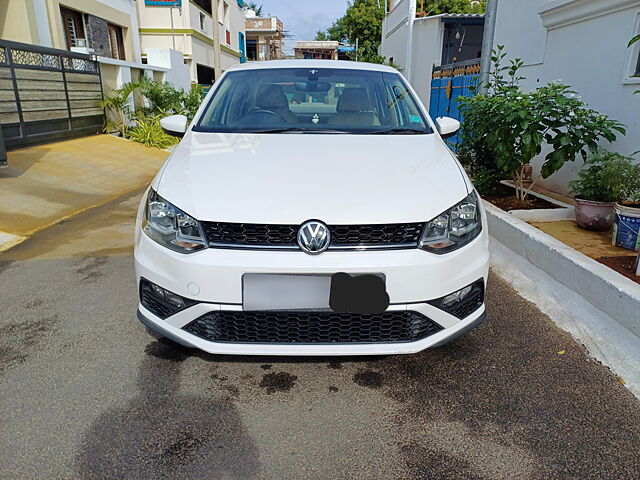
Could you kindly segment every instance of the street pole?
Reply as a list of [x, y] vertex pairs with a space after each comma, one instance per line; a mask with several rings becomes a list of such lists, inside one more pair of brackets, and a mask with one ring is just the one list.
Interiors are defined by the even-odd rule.
[[213, 31], [214, 67], [214, 82], [218, 80], [222, 74], [221, 64], [220, 33], [219, 25], [218, 6], [219, 0], [211, 0], [212, 9]]
[[175, 51], [175, 34], [174, 30], [173, 11], [174, 5], [171, 5], [170, 8], [170, 17], [171, 27], [172, 43], [172, 47]]
[[360, 39], [356, 38], [355, 52], [356, 52], [355, 60], [357, 63], [358, 59], [358, 50], [359, 40]]
[[492, 50], [494, 41], [496, 17], [498, 5], [498, 0], [487, 0], [483, 36], [481, 59], [480, 86], [479, 93], [486, 93], [490, 75]]
[[408, 37], [407, 41], [406, 52], [405, 68], [404, 75], [411, 84], [412, 51], [413, 41], [413, 30], [416, 14], [417, 7], [416, 0], [409, 0], [409, 8], [408, 29]]

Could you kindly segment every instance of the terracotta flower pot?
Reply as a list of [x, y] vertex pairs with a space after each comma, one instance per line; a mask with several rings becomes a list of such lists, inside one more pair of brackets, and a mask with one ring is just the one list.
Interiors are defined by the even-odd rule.
[[576, 221], [579, 227], [589, 230], [596, 231], [606, 231], [610, 229], [615, 220], [614, 209], [615, 202], [598, 202], [575, 198], [576, 205], [575, 208]]

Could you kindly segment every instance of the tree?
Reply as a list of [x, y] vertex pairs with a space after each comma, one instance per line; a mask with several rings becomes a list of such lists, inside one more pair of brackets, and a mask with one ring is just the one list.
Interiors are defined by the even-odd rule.
[[[384, 63], [384, 57], [379, 56], [377, 51], [381, 41], [382, 23], [384, 16], [384, 3], [377, 0], [354, 0], [347, 8], [345, 15], [336, 21], [327, 31], [329, 39], [339, 41], [347, 38], [352, 45], [358, 42], [357, 60], [378, 63]], [[350, 57], [355, 60], [357, 52], [351, 52]]]
[[263, 13], [262, 11], [263, 7], [262, 5], [258, 5], [254, 2], [250, 2], [247, 7], [249, 10], [253, 10], [255, 13], [257, 17], [262, 17]]
[[318, 30], [314, 39], [316, 41], [325, 41], [329, 40], [329, 36], [327, 32], [326, 31]]
[[426, 16], [436, 15], [445, 13], [462, 14], [479, 14], [485, 12], [486, 3], [485, 1], [463, 0], [418, 0], [418, 6], [419, 12], [424, 12], [425, 17]]

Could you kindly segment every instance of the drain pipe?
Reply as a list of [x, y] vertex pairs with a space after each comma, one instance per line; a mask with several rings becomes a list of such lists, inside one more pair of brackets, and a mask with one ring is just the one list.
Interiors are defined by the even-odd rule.
[[417, 0], [409, 0], [408, 25], [408, 37], [407, 41], [406, 62], [405, 70], [404, 74], [410, 84], [412, 84], [411, 77], [412, 48], [413, 42], [413, 30], [416, 13], [417, 6], [416, 5]]
[[492, 50], [493, 48], [495, 29], [496, 17], [498, 5], [498, 0], [488, 0], [486, 6], [482, 46], [481, 62], [480, 83], [479, 93], [486, 93], [487, 86], [490, 76]]

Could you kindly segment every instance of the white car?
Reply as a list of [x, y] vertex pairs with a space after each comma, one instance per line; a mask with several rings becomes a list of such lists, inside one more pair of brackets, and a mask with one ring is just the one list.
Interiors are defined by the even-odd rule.
[[406, 80], [392, 67], [340, 61], [291, 60], [243, 64], [227, 70], [206, 97], [191, 124], [180, 114], [162, 119], [164, 130], [183, 137], [155, 178], [141, 203], [136, 224], [135, 266], [140, 298], [138, 317], [149, 328], [181, 344], [217, 354], [270, 355], [356, 355], [413, 353], [449, 342], [484, 321], [484, 298], [489, 259], [486, 217], [480, 200], [465, 172], [442, 139], [456, 133], [460, 123], [447, 117], [432, 121]]

